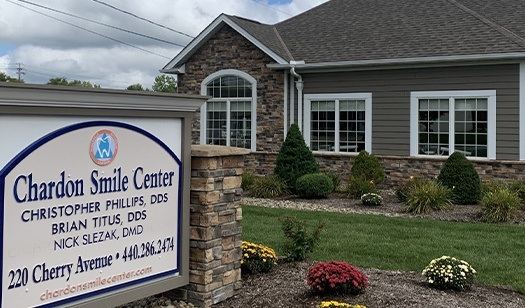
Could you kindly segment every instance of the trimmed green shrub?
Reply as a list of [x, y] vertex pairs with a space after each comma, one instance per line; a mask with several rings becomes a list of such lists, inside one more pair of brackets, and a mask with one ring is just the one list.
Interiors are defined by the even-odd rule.
[[316, 198], [327, 197], [333, 190], [333, 184], [332, 179], [328, 176], [324, 174], [318, 173], [313, 174], [308, 174], [304, 175], [297, 179], [295, 188], [298, 195], [302, 198]]
[[408, 212], [418, 214], [424, 214], [429, 213], [433, 210], [443, 210], [448, 209], [451, 205], [450, 195], [451, 197], [451, 191], [438, 182], [427, 179], [423, 179], [413, 182], [406, 192], [405, 209]]
[[247, 172], [249, 171], [242, 173], [242, 177], [241, 188], [245, 191], [249, 191], [254, 183], [256, 179], [256, 176], [251, 172]]
[[277, 178], [273, 175], [269, 175], [264, 177], [257, 177], [251, 187], [250, 191], [252, 196], [258, 198], [274, 198], [280, 196], [285, 195], [289, 193], [287, 186], [281, 180]]
[[366, 150], [361, 150], [355, 160], [350, 172], [350, 176], [356, 178], [364, 177], [368, 181], [373, 181], [373, 184], [377, 185], [383, 182], [385, 178], [385, 174], [381, 165], [378, 159], [373, 154], [369, 154]]
[[290, 191], [295, 192], [295, 184], [298, 178], [306, 174], [317, 173], [319, 172], [319, 167], [311, 150], [307, 146], [297, 124], [292, 124], [287, 134], [285, 141], [281, 147], [276, 159], [276, 165], [274, 169], [275, 176], [284, 182]]
[[445, 186], [452, 189], [452, 199], [457, 204], [475, 204], [480, 200], [481, 194], [481, 183], [480, 178], [473, 165], [461, 152], [455, 152], [449, 156], [449, 157], [443, 165], [438, 176], [438, 181]]
[[520, 206], [520, 199], [516, 193], [507, 188], [501, 188], [492, 192], [487, 192], [481, 200], [480, 204], [482, 208], [482, 220], [491, 223], [506, 222], [513, 218], [517, 211]]
[[348, 183], [347, 188], [347, 192], [348, 196], [355, 199], [359, 198], [363, 195], [369, 193], [378, 193], [373, 180], [369, 180], [362, 176], [351, 176]]
[[476, 272], [467, 262], [448, 256], [441, 256], [443, 257], [432, 260], [426, 268], [422, 272], [428, 286], [439, 289], [450, 289], [458, 291], [461, 291], [470, 289], [473, 283]]
[[242, 253], [241, 268], [242, 274], [248, 274], [265, 273], [269, 272], [273, 269], [277, 262], [277, 257], [274, 250], [272, 248], [259, 244], [249, 242], [245, 241], [242, 241]]
[[286, 239], [283, 244], [283, 250], [289, 261], [304, 261], [311, 252], [312, 254], [320, 239], [320, 234], [324, 227], [324, 222], [319, 221], [317, 226], [310, 232], [307, 230], [305, 222], [300, 220], [293, 216], [286, 216], [280, 220], [284, 234]]

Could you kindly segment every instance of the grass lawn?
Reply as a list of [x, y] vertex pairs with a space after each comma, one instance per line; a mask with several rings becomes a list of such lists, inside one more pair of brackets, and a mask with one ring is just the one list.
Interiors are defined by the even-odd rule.
[[420, 272], [433, 259], [447, 254], [466, 261], [475, 268], [478, 273], [476, 281], [492, 285], [506, 285], [521, 293], [525, 293], [525, 225], [502, 225], [492, 224], [447, 222], [423, 219], [390, 217], [375, 215], [347, 214], [311, 211], [302, 211], [251, 206], [243, 206], [243, 240], [259, 243], [272, 247], [280, 255], [280, 244], [285, 239], [278, 219], [291, 214], [304, 221], [312, 228], [321, 220], [325, 222], [325, 228], [321, 236], [321, 242], [310, 258], [314, 260], [323, 261], [339, 260], [347, 262], [359, 267]]

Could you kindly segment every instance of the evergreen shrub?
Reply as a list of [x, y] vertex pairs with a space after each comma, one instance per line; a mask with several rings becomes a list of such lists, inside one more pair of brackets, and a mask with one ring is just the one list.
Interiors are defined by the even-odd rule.
[[297, 124], [292, 124], [287, 134], [285, 141], [281, 147], [276, 159], [276, 165], [274, 169], [274, 174], [285, 183], [290, 191], [295, 192], [295, 184], [298, 178], [306, 174], [317, 173], [319, 172], [319, 167], [313, 154], [306, 144]]
[[460, 152], [455, 152], [449, 156], [449, 157], [443, 165], [438, 176], [438, 181], [445, 186], [452, 189], [452, 199], [457, 204], [475, 204], [480, 200], [481, 194], [481, 183], [479, 175], [470, 161]]
[[302, 198], [320, 198], [327, 197], [333, 190], [333, 182], [331, 178], [327, 175], [319, 173], [314, 174], [308, 174], [304, 175], [297, 179], [295, 188], [298, 195]]
[[347, 192], [348, 196], [355, 199], [359, 198], [363, 195], [369, 193], [377, 193], [377, 189], [376, 189], [374, 181], [366, 179], [366, 177], [362, 176], [350, 176], [350, 178], [347, 187]]
[[381, 184], [385, 178], [385, 174], [383, 169], [377, 157], [372, 154], [369, 154], [366, 150], [361, 150], [355, 159], [352, 167], [350, 171], [350, 176], [356, 178], [363, 178], [368, 181], [372, 181], [376, 185]]

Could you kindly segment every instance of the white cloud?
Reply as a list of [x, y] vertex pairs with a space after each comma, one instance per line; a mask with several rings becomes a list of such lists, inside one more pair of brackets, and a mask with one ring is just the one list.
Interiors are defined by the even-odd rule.
[[[167, 57], [168, 59], [133, 48], [54, 20], [6, 1], [0, 3], [0, 69], [12, 76], [16, 76], [15, 65], [20, 62], [24, 64], [27, 71], [24, 78], [27, 83], [45, 83], [52, 77], [66, 77], [70, 80], [77, 79], [89, 81], [107, 88], [123, 88], [138, 82], [149, 88], [162, 67], [182, 49], [179, 47], [140, 37], [63, 15], [13, 0], [8, 0], [90, 30]], [[295, 15], [327, 0], [296, 0], [288, 4], [272, 5], [275, 10], [251, 0], [160, 0], [148, 1], [136, 0], [132, 1], [100, 0], [106, 3], [133, 13], [182, 32], [195, 36], [221, 13], [239, 16], [271, 24], [290, 17], [285, 12]], [[58, 10], [73, 14], [183, 45], [187, 44], [191, 39], [187, 37], [153, 25], [117, 11], [93, 1], [78, 1], [56, 0], [54, 1], [40, 1], [39, 4]], [[9, 48], [2, 54], [2, 44], [14, 45], [16, 48]]]

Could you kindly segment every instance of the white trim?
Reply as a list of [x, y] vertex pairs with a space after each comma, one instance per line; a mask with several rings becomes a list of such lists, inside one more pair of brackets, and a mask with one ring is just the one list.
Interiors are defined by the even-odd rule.
[[290, 125], [295, 123], [295, 95], [294, 82], [295, 80], [293, 74], [289, 74], [289, 81], [290, 101]]
[[[336, 100], [336, 111], [339, 110], [339, 100], [365, 100], [365, 150], [370, 153], [372, 153], [372, 93], [331, 93], [329, 94], [304, 94], [304, 131], [303, 135], [306, 143], [310, 148], [311, 110], [311, 101], [320, 100]], [[339, 152], [339, 134], [337, 133], [339, 128], [339, 113], [336, 112], [335, 124], [336, 129], [335, 140], [336, 147], [335, 152], [329, 152], [327, 153], [349, 154], [353, 153]]]
[[167, 64], [159, 72], [168, 72], [178, 64], [182, 64], [195, 52], [212, 36], [219, 31], [222, 26], [226, 24], [248, 40], [278, 63], [281, 64], [289, 63], [258, 40], [229, 18], [227, 15], [221, 14], [210, 24], [177, 55]]
[[[436, 156], [419, 155], [418, 147], [419, 143], [418, 134], [418, 125], [419, 99], [436, 99], [440, 98], [449, 100], [449, 144], [450, 152], [454, 152], [454, 124], [455, 120], [454, 103], [455, 99], [460, 98], [487, 98], [488, 106], [487, 159], [496, 159], [496, 114], [497, 110], [496, 105], [496, 90], [466, 90], [464, 91], [435, 91], [411, 92], [410, 104], [410, 156], [431, 157]], [[475, 158], [484, 158], [482, 157], [472, 157]]]
[[525, 62], [520, 62], [520, 90], [519, 99], [520, 121], [520, 138], [519, 136], [520, 144], [520, 160], [525, 160]]
[[[252, 90], [251, 105], [251, 138], [250, 151], [256, 151], [257, 121], [257, 80], [248, 74], [242, 71], [234, 69], [225, 69], [212, 73], [203, 80], [201, 84], [201, 95], [207, 96], [207, 86], [209, 82], [219, 77], [227, 75], [232, 75], [240, 77], [251, 83]], [[201, 106], [200, 125], [200, 144], [206, 144], [206, 118], [207, 102]], [[226, 98], [219, 101], [227, 101], [227, 122], [230, 123], [230, 102], [237, 100], [246, 100], [246, 98]], [[227, 135], [230, 136], [230, 125], [228, 124], [227, 127]], [[227, 146], [231, 145], [229, 136], [227, 139]], [[215, 101], [213, 98], [207, 101]]]
[[286, 70], [284, 70], [284, 86], [283, 84], [284, 90], [284, 125], [283, 129], [284, 133], [284, 138], [286, 137], [288, 130], [288, 108], [289, 104], [288, 95], [288, 71]]

